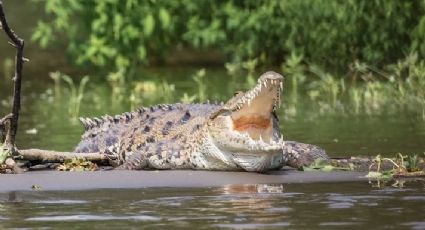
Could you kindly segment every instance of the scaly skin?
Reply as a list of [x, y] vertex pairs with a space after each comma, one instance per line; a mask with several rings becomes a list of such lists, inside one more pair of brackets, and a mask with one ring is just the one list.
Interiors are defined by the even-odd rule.
[[106, 116], [101, 119], [80, 119], [86, 130], [74, 152], [100, 152], [118, 156], [119, 160], [111, 163], [125, 169], [190, 169], [213, 170], [241, 170], [261, 172], [281, 168], [284, 164], [297, 167], [310, 163], [317, 158], [328, 159], [326, 153], [316, 146], [295, 142], [284, 142], [281, 137], [278, 118], [273, 111], [279, 106], [283, 77], [275, 72], [266, 72], [260, 78], [256, 86], [245, 93], [238, 93], [226, 103], [221, 105], [213, 104], [185, 104], [159, 105], [148, 108], [142, 108], [134, 112], [118, 115], [114, 117]]

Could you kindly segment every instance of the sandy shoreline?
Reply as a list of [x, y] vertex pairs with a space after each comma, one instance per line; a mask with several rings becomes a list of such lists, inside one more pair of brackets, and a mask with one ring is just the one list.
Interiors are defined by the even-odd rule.
[[315, 172], [285, 171], [277, 171], [266, 174], [243, 172], [224, 172], [202, 171], [179, 170], [159, 171], [129, 171], [113, 170], [111, 171], [78, 172], [43, 171], [22, 173], [23, 174], [6, 174], [0, 175], [0, 192], [17, 191], [25, 191], [32, 190], [33, 185], [39, 186], [41, 190], [45, 191], [52, 190], [68, 190], [107, 189], [142, 188], [153, 187], [214, 187], [232, 184], [264, 184], [297, 183], [332, 182], [353, 181], [363, 181], [368, 180], [364, 177], [367, 173], [351, 172]]

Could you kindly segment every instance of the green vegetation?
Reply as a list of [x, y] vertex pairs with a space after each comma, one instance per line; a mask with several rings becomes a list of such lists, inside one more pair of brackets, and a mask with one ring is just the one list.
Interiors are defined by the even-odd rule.
[[[425, 168], [419, 168], [418, 166], [420, 163], [423, 164], [423, 159], [421, 159], [416, 155], [403, 155], [399, 153], [396, 158], [383, 158], [379, 155], [376, 156], [373, 162], [369, 167], [369, 174], [365, 177], [384, 180], [393, 178], [394, 177], [416, 177], [425, 176]], [[383, 170], [381, 166], [385, 161], [393, 165], [393, 168], [389, 170]], [[374, 166], [377, 170], [371, 170]]]
[[84, 94], [85, 88], [89, 80], [89, 76], [84, 76], [81, 80], [77, 87], [72, 78], [59, 72], [55, 72], [50, 74], [50, 77], [54, 80], [55, 84], [54, 89], [55, 95], [56, 97], [60, 97], [61, 93], [61, 81], [65, 82], [67, 84], [69, 92], [68, 109], [68, 113], [70, 117], [70, 119], [75, 120], [79, 115], [80, 108], [81, 106], [81, 102], [84, 96]]
[[198, 71], [192, 78], [196, 84], [196, 88], [198, 89], [197, 96], [201, 102], [205, 101], [206, 99], [206, 85], [204, 81], [206, 71], [204, 70], [206, 69], [202, 69]]
[[137, 65], [162, 62], [173, 51], [187, 48], [196, 50], [215, 49], [222, 53], [227, 63], [248, 63], [252, 66], [268, 64], [279, 65], [293, 54], [302, 56], [305, 63], [315, 63], [325, 70], [337, 69], [343, 72], [347, 67], [356, 63], [372, 63], [379, 67], [396, 62], [410, 52], [417, 52], [419, 58], [425, 58], [425, 2], [417, 0], [412, 1], [380, 0], [349, 0], [345, 1], [311, 0], [300, 1], [296, 0], [277, 1], [255, 0], [240, 1], [232, 0], [223, 1], [203, 0], [196, 1], [188, 0], [174, 1], [156, 0], [96, 1], [74, 0], [65, 1], [47, 0], [41, 1], [49, 18], [39, 22], [32, 39], [44, 47], [54, 42], [66, 46], [67, 50], [78, 64], [97, 66], [110, 71], [125, 70], [129, 76]]
[[[72, 0], [68, 1], [46, 0], [40, 2], [49, 16], [48, 20], [40, 21], [31, 38], [43, 47], [54, 44], [66, 47], [69, 54], [76, 63], [85, 66], [97, 67], [99, 75], [106, 76], [112, 90], [112, 105], [120, 104], [129, 98], [131, 109], [155, 101], [160, 97], [164, 102], [174, 102], [176, 97], [185, 102], [206, 101], [205, 71], [201, 70], [193, 76], [198, 92], [192, 94], [175, 95], [175, 86], [164, 80], [132, 82], [137, 66], [162, 63], [173, 53], [197, 51], [209, 56], [208, 50], [217, 50], [222, 54], [229, 76], [246, 76], [245, 86], [253, 86], [260, 68], [267, 66], [281, 66], [281, 71], [286, 77], [287, 90], [292, 90], [286, 105], [295, 114], [300, 103], [300, 94], [307, 94], [319, 113], [338, 112], [374, 114], [402, 110], [414, 111], [425, 119], [425, 14], [425, 2], [417, 0], [411, 1], [364, 0], [330, 1], [326, 0], [246, 1], [227, 0], [223, 1], [202, 0], [196, 1], [187, 0], [177, 1], [152, 0], [98, 1]], [[79, 95], [75, 94], [70, 114], [74, 118], [78, 113]], [[73, 89], [73, 82], [63, 79]]]
[[416, 53], [412, 53], [404, 59], [400, 60], [395, 64], [389, 65], [382, 70], [370, 65], [356, 62], [352, 67], [350, 72], [347, 77], [340, 77], [324, 71], [315, 65], [307, 66], [303, 64], [302, 57], [293, 55], [282, 65], [282, 71], [287, 72], [292, 91], [288, 103], [296, 108], [298, 95], [301, 93], [299, 88], [303, 87], [313, 104], [318, 106], [317, 111], [322, 113], [329, 112], [346, 112], [358, 114], [363, 113], [369, 114], [407, 110], [411, 112], [418, 113], [425, 120], [425, 61], [419, 58]]

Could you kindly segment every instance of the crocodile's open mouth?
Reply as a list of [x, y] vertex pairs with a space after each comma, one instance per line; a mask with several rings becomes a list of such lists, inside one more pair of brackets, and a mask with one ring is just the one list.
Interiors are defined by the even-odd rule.
[[272, 137], [273, 127], [271, 119], [272, 113], [276, 108], [280, 106], [280, 95], [282, 88], [283, 77], [277, 73], [271, 72], [267, 72], [261, 76], [256, 86], [252, 89], [242, 95], [235, 103], [232, 109], [231, 117], [233, 122], [233, 129], [241, 133], [246, 133], [254, 140], [262, 140], [267, 143], [270, 143]]

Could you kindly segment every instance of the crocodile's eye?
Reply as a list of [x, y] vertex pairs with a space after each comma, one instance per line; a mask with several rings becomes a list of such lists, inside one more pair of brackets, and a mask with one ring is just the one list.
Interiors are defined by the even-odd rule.
[[231, 115], [231, 111], [226, 109], [221, 109], [219, 110], [218, 110], [212, 114], [210, 115], [210, 119], [215, 119], [216, 117], [220, 115], [223, 116], [227, 116]]
[[231, 111], [227, 110], [223, 112], [219, 115], [224, 116], [230, 116], [231, 115]]
[[243, 93], [242, 91], [238, 91], [234, 93], [233, 96], [236, 96]]

